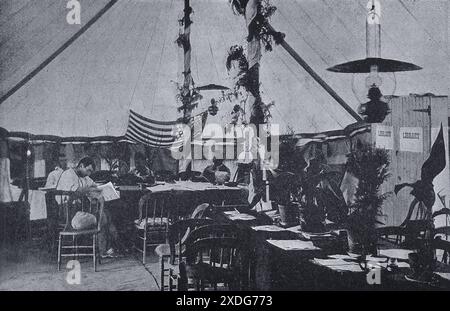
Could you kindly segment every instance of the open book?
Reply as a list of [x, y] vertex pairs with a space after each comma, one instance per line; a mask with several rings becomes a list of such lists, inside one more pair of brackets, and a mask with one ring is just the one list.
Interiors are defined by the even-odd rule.
[[119, 194], [115, 189], [112, 183], [110, 182], [106, 183], [108, 184], [100, 185], [99, 184], [98, 189], [102, 190], [102, 194], [106, 202], [109, 201], [115, 200], [120, 198], [120, 196]]

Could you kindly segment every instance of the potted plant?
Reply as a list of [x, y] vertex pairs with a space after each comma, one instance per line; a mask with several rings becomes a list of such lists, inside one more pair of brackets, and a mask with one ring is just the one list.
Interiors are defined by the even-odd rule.
[[[345, 220], [345, 224], [348, 232], [349, 247], [349, 251], [354, 253], [365, 254], [373, 253], [376, 249], [376, 230], [377, 224], [383, 224], [379, 219], [382, 215], [382, 204], [389, 194], [380, 194], [380, 187], [389, 176], [388, 167], [390, 163], [388, 152], [386, 150], [376, 148], [368, 144], [361, 144], [357, 149], [353, 151], [348, 155], [346, 177], [354, 180], [357, 185], [352, 200], [347, 198], [348, 214]], [[343, 184], [351, 184], [344, 180]]]
[[277, 205], [280, 215], [281, 221], [281, 225], [287, 227], [294, 226], [298, 224], [298, 204], [295, 200], [295, 193], [297, 189], [297, 179], [294, 173], [283, 171], [274, 172], [274, 179], [271, 186], [272, 199]]
[[310, 160], [309, 164], [305, 169], [300, 179], [299, 195], [298, 199], [300, 203], [300, 224], [303, 231], [310, 232], [321, 232], [325, 231], [326, 206], [323, 203], [324, 192], [330, 187], [330, 182], [329, 178], [333, 173], [328, 172], [326, 168], [322, 157], [319, 156]]

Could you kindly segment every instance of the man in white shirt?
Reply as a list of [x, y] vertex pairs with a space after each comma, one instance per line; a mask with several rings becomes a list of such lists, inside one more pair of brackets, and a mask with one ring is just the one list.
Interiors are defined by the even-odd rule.
[[[92, 195], [98, 194], [100, 191], [94, 181], [89, 177], [95, 170], [95, 164], [93, 159], [89, 157], [85, 157], [79, 161], [77, 167], [68, 169], [62, 173], [55, 189], [65, 191], [74, 191], [86, 193]], [[115, 252], [111, 245], [114, 240], [117, 240], [117, 231], [111, 220], [111, 216], [109, 215], [109, 211], [105, 208], [100, 220], [101, 224], [101, 230], [98, 236], [100, 253], [102, 257], [115, 257]]]
[[45, 188], [49, 188], [56, 187], [61, 176], [65, 169], [66, 169], [66, 165], [65, 161], [62, 160], [58, 162], [60, 163], [55, 164], [54, 170], [50, 172], [48, 176], [46, 181]]

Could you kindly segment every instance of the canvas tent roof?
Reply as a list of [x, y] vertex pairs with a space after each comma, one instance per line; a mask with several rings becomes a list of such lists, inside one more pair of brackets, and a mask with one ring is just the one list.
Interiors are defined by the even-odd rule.
[[[182, 81], [182, 51], [174, 42], [178, 33], [178, 19], [182, 16], [183, 0], [120, 0], [84, 33], [36, 75], [0, 105], [0, 126], [8, 130], [59, 136], [121, 136], [126, 132], [129, 108], [157, 120], [174, 120], [181, 115], [176, 111], [175, 88], [171, 80]], [[286, 33], [286, 40], [331, 87], [349, 104], [355, 109], [359, 104], [352, 91], [352, 77], [325, 71], [332, 65], [365, 56], [365, 0], [336, 1], [332, 0], [273, 0], [278, 9], [272, 21], [273, 28]], [[448, 4], [446, 0], [426, 1], [382, 0], [382, 56], [412, 62], [424, 68], [420, 71], [398, 74], [394, 94], [423, 93], [447, 94], [448, 50]], [[6, 93], [54, 52], [107, 4], [107, 0], [81, 0], [82, 25], [69, 25], [66, 21], [66, 0], [5, 0], [1, 2], [0, 19], [0, 97]], [[262, 97], [268, 102], [275, 100], [272, 122], [279, 124], [283, 133], [290, 129], [296, 132], [318, 132], [342, 128], [355, 121], [281, 47], [275, 47], [274, 51], [263, 55], [261, 66]], [[191, 39], [193, 48], [192, 63], [193, 78], [198, 85], [212, 83], [231, 86], [232, 82], [226, 71], [225, 60], [229, 46], [236, 44], [244, 44], [246, 32], [243, 17], [233, 15], [227, 0], [190, 0], [194, 11]], [[222, 107], [216, 117], [209, 117], [209, 122], [229, 123], [232, 103]], [[204, 92], [205, 100], [195, 112], [205, 110], [213, 93]]]

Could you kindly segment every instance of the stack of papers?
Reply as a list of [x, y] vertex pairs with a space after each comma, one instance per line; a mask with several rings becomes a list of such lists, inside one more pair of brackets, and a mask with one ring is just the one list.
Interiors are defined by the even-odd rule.
[[268, 240], [266, 241], [273, 245], [284, 250], [319, 250], [321, 249], [315, 246], [314, 246], [312, 242], [308, 241], [294, 240]]

